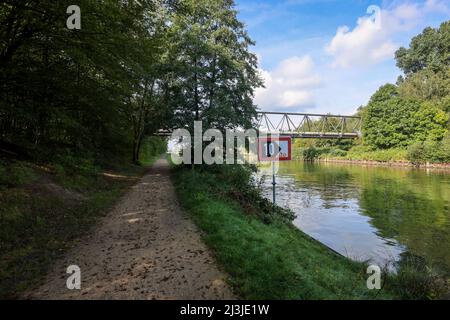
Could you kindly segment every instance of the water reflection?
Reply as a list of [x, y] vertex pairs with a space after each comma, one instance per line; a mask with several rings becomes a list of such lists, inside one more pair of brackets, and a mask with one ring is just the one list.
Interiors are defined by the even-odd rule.
[[[290, 208], [298, 215], [294, 224], [305, 232], [338, 252], [357, 260], [370, 260], [382, 265], [401, 258], [404, 253], [421, 257], [450, 271], [450, 174], [431, 172], [406, 168], [367, 167], [341, 164], [315, 164], [293, 161], [282, 163], [277, 178], [277, 203]], [[263, 185], [267, 197], [271, 197], [271, 178], [266, 176]]]

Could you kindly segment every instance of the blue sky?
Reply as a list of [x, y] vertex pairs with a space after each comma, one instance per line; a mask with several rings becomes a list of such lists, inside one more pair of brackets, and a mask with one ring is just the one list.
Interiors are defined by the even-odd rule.
[[[394, 53], [399, 46], [407, 46], [411, 38], [422, 31], [426, 26], [437, 27], [442, 22], [450, 19], [450, 0], [424, 0], [420, 1], [404, 0], [376, 1], [356, 0], [235, 0], [239, 19], [245, 23], [250, 36], [257, 44], [251, 49], [259, 56], [259, 66], [266, 83], [266, 88], [257, 90], [255, 101], [262, 110], [279, 110], [297, 112], [317, 112], [347, 114], [354, 113], [358, 106], [366, 104], [371, 95], [379, 86], [388, 82], [395, 82], [401, 71], [395, 66]], [[367, 13], [367, 9], [373, 5], [377, 6]]]

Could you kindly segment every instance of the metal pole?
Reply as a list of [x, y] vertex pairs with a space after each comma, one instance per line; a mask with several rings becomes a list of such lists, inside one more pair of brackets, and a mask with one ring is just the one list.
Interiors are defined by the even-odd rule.
[[276, 185], [275, 174], [275, 168], [274, 161], [272, 161], [272, 173], [273, 177], [272, 181], [273, 189], [273, 211], [275, 212], [276, 197], [275, 192]]

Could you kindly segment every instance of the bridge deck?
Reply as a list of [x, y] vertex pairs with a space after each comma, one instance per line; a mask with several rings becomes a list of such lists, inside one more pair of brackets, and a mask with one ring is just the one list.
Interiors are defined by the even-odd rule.
[[283, 131], [285, 132], [263, 132], [266, 134], [276, 134], [282, 136], [289, 136], [293, 138], [301, 138], [322, 139], [356, 139], [360, 137], [361, 136], [357, 133], [338, 133], [328, 132], [324, 133], [320, 132], [289, 132]]

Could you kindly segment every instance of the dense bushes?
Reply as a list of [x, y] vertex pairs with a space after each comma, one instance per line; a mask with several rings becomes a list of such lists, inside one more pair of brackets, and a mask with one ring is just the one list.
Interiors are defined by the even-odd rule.
[[24, 164], [25, 163], [17, 162], [11, 163], [9, 164], [0, 160], [0, 187], [5, 186], [16, 186], [24, 184], [33, 181], [36, 177], [33, 171], [29, 166]]
[[371, 161], [369, 160], [385, 162], [392, 161], [400, 161], [406, 159], [406, 150], [401, 148], [381, 149], [381, 150], [370, 148], [372, 147], [364, 146], [357, 146], [351, 149], [344, 158], [351, 160], [356, 160]]
[[[209, 191], [221, 197], [233, 198], [243, 209], [247, 214], [258, 217], [262, 222], [269, 223], [276, 217], [280, 218], [285, 221], [291, 221], [296, 217], [291, 210], [276, 206], [274, 207], [270, 201], [264, 197], [255, 177], [256, 167], [247, 165], [214, 165], [208, 166], [195, 167], [191, 176], [189, 183], [194, 185], [199, 184], [208, 184]], [[181, 171], [186, 169], [182, 166], [177, 169]], [[198, 170], [198, 174], [194, 173]]]
[[313, 161], [317, 159], [331, 157], [335, 157], [337, 158], [346, 156], [348, 152], [337, 147], [321, 147], [309, 146], [309, 147], [301, 149], [301, 158], [306, 161]]
[[340, 148], [327, 147], [317, 148], [313, 146], [303, 149], [302, 150], [300, 158], [306, 161], [312, 161], [320, 159], [337, 159], [350, 160], [373, 161], [387, 162], [388, 161], [397, 161], [406, 160], [406, 155], [407, 151], [405, 149], [397, 148], [377, 150], [367, 146], [361, 145], [359, 146], [355, 146], [348, 151], [339, 149]]
[[[386, 84], [380, 87], [372, 96], [368, 104], [359, 108], [357, 114], [363, 117], [362, 130], [363, 139], [357, 142], [358, 146], [343, 148], [326, 141], [326, 147], [331, 147], [330, 151], [322, 148], [324, 144], [320, 141], [315, 141], [311, 144], [307, 142], [301, 155], [304, 159], [309, 160], [320, 158], [340, 158], [357, 160], [393, 161], [407, 159], [415, 163], [430, 162], [449, 162], [450, 152], [448, 147], [450, 136], [449, 130], [450, 96], [450, 70], [449, 59], [450, 49], [448, 42], [450, 35], [450, 21], [446, 21], [437, 28], [425, 28], [423, 32], [412, 39], [408, 48], [400, 48], [396, 53], [397, 66], [403, 71], [396, 84]], [[335, 151], [336, 147], [348, 152]]]
[[143, 165], [151, 165], [155, 157], [160, 155], [167, 151], [167, 139], [159, 137], [151, 136], [152, 137], [147, 137], [143, 139], [140, 158], [140, 163]]
[[[364, 119], [363, 126], [364, 144], [378, 149], [401, 148], [408, 148], [408, 159], [414, 162], [447, 162], [450, 156], [447, 148], [448, 130], [450, 92], [449, 85], [450, 77], [448, 56], [449, 52], [448, 39], [450, 35], [450, 21], [441, 24], [439, 28], [425, 28], [422, 33], [412, 39], [409, 48], [400, 48], [396, 53], [397, 66], [404, 72], [405, 77], [400, 76], [397, 85], [389, 84], [382, 86], [371, 98], [369, 103], [363, 110]], [[447, 135], [446, 141], [440, 141]]]
[[418, 165], [427, 162], [450, 163], [450, 136], [447, 137], [441, 141], [433, 141], [417, 142], [411, 145], [408, 149], [407, 155], [407, 159], [413, 163]]
[[430, 104], [411, 99], [405, 99], [398, 96], [397, 88], [391, 85], [387, 85], [382, 87], [374, 94], [364, 112], [363, 130], [364, 142], [368, 145], [378, 149], [385, 149], [406, 147], [416, 141], [422, 141], [426, 140], [439, 141], [444, 137], [447, 131], [447, 127], [448, 116], [444, 111]]
[[305, 161], [312, 161], [316, 159], [320, 156], [321, 153], [319, 149], [318, 149], [313, 146], [312, 146], [302, 150], [302, 156]]
[[152, 65], [159, 34], [152, 33], [156, 23], [148, 23], [156, 11], [153, 3], [147, 2], [137, 5], [113, 1], [103, 2], [81, 0], [78, 4], [83, 12], [83, 30], [67, 30], [64, 20], [69, 1], [38, 1], [7, 1], [0, 4], [0, 17], [1, 33], [0, 52], [0, 141], [19, 146], [38, 159], [46, 160], [68, 149], [77, 154], [89, 152], [96, 158], [107, 158], [111, 155], [123, 155], [131, 151], [129, 147], [132, 137], [132, 122], [133, 108], [127, 103], [130, 96], [136, 96], [141, 79]]

